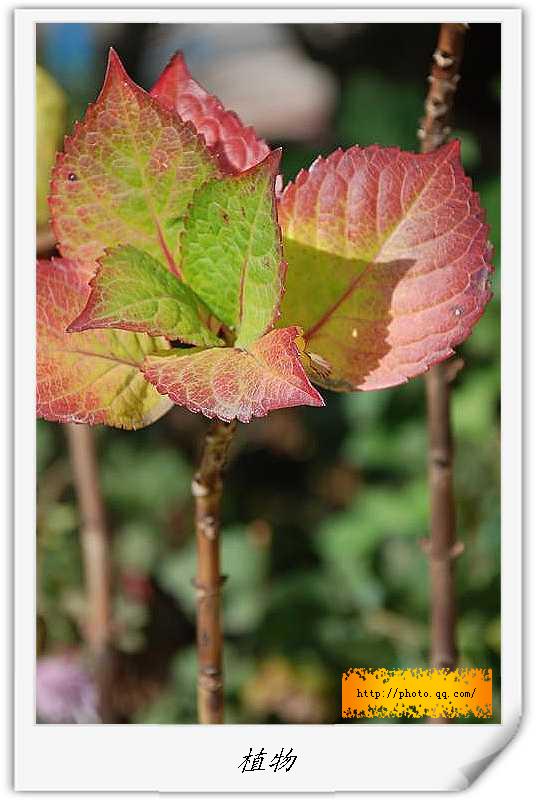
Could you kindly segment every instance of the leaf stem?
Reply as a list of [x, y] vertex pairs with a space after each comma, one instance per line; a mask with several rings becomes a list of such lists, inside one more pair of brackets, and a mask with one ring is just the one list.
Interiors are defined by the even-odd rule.
[[[430, 513], [430, 539], [424, 544], [429, 560], [430, 592], [430, 661], [433, 668], [455, 669], [457, 661], [454, 558], [464, 549], [456, 540], [456, 517], [453, 484], [453, 445], [451, 429], [450, 382], [455, 373], [456, 361], [433, 366], [425, 377], [429, 444], [429, 462], [428, 469]], [[450, 123], [454, 98], [460, 76], [458, 71], [462, 60], [465, 35], [468, 26], [464, 24], [443, 23], [440, 27], [437, 45], [433, 58], [425, 107], [425, 114], [418, 132], [422, 152], [429, 152], [443, 145], [448, 139], [451, 132]], [[443, 724], [446, 719], [438, 718], [429, 721]]]
[[82, 551], [86, 597], [85, 639], [92, 660], [98, 690], [99, 716], [102, 723], [110, 723], [114, 721], [112, 698], [112, 667], [110, 647], [111, 629], [111, 595], [110, 548], [105, 513], [100, 484], [93, 432], [87, 425], [70, 423], [65, 426], [67, 435], [73, 478], [81, 520], [80, 538]]
[[205, 438], [199, 467], [192, 482], [192, 493], [195, 499], [196, 538], [197, 542], [197, 575], [194, 581], [197, 593], [198, 711], [198, 722], [206, 724], [221, 724], [224, 720], [223, 684], [223, 669], [222, 665], [223, 643], [220, 600], [221, 586], [225, 579], [220, 573], [220, 509], [223, 486], [222, 473], [236, 428], [236, 422], [228, 423], [214, 421]]

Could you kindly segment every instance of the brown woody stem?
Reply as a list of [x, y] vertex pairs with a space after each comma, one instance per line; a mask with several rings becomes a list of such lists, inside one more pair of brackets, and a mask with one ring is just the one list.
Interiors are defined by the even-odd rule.
[[44, 258], [53, 254], [56, 247], [56, 239], [52, 230], [47, 226], [37, 230], [36, 239], [36, 250], [38, 258]]
[[196, 536], [197, 544], [197, 575], [195, 581], [197, 596], [198, 703], [198, 722], [206, 724], [219, 724], [224, 722], [223, 683], [223, 669], [222, 665], [223, 647], [220, 600], [221, 588], [224, 579], [220, 574], [220, 508], [223, 485], [222, 475], [228, 452], [236, 427], [236, 423], [213, 422], [205, 438], [200, 464], [192, 482], [192, 491], [195, 501]]
[[98, 692], [99, 704], [99, 715], [102, 723], [114, 722], [112, 699], [112, 669], [110, 648], [111, 630], [111, 596], [110, 547], [99, 477], [93, 432], [87, 425], [69, 423], [66, 427], [74, 483], [81, 520], [80, 535], [84, 573], [86, 600], [85, 636], [88, 650], [92, 659]]
[[429, 89], [425, 103], [425, 115], [421, 120], [418, 136], [421, 142], [421, 152], [429, 152], [443, 145], [448, 139], [451, 132], [450, 126], [454, 97], [460, 77], [459, 70], [463, 54], [465, 35], [468, 26], [461, 23], [444, 23], [440, 27], [437, 46], [433, 56], [431, 71], [428, 78], [429, 84]]
[[[456, 522], [453, 486], [453, 448], [450, 417], [450, 396], [451, 364], [439, 364], [431, 368], [425, 379], [426, 387], [429, 445], [430, 540], [426, 542], [425, 549], [429, 558], [430, 592], [430, 637], [431, 641], [430, 660], [432, 667], [454, 669], [457, 661], [454, 559], [463, 549], [456, 541]], [[467, 25], [443, 23], [441, 27], [429, 77], [429, 89], [425, 104], [425, 113], [418, 132], [422, 152], [429, 152], [446, 143], [451, 132], [450, 124], [454, 97], [460, 77], [459, 73]], [[446, 719], [438, 718], [430, 721], [442, 723]]]
[[426, 387], [428, 415], [429, 449], [430, 529], [431, 533], [426, 549], [429, 561], [431, 596], [431, 649], [430, 658], [432, 667], [455, 669], [457, 658], [455, 633], [456, 621], [454, 570], [454, 559], [461, 553], [461, 544], [456, 542], [456, 524], [453, 485], [453, 449], [450, 425], [450, 377], [445, 366], [432, 368], [426, 379]]

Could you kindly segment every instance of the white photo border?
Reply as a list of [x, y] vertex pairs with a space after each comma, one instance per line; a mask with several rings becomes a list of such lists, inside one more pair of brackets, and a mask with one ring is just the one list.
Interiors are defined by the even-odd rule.
[[[342, 8], [333, 8], [240, 8], [126, 9], [93, 8], [19, 9], [15, 11], [15, 101], [14, 436], [15, 659], [14, 663], [15, 789], [30, 791], [153, 791], [169, 792], [232, 791], [240, 792], [460, 790], [470, 785], [492, 756], [503, 749], [518, 729], [522, 711], [522, 442], [522, 127], [521, 123], [522, 49], [521, 13], [519, 9], [396, 8], [386, 9]], [[268, 22], [410, 23], [437, 22], [500, 23], [502, 52], [501, 91], [501, 245], [504, 277], [501, 283], [501, 352], [509, 355], [502, 360], [501, 514], [501, 724], [462, 724], [446, 726], [376, 724], [372, 725], [39, 725], [35, 723], [35, 490], [33, 478], [35, 471], [35, 274], [28, 268], [35, 260], [35, 225], [29, 224], [34, 210], [35, 162], [28, 154], [35, 153], [35, 24], [50, 22], [153, 22], [222, 22], [231, 23]], [[242, 774], [236, 767], [250, 746], [275, 752], [292, 746], [299, 757], [290, 773], [256, 772]]]

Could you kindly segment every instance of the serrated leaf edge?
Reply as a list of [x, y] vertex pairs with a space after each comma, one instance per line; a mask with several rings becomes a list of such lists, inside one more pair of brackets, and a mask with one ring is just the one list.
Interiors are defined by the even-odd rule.
[[[64, 136], [64, 144], [62, 152], [57, 153], [49, 184], [48, 203], [50, 214], [50, 225], [55, 237], [58, 250], [62, 257], [73, 258], [64, 252], [55, 215], [54, 198], [58, 184], [57, 174], [61, 169], [67, 155], [66, 150], [75, 144], [80, 131], [95, 118], [97, 105], [104, 98], [116, 72], [121, 78], [136, 94], [144, 96], [154, 108], [158, 109], [159, 113], [166, 114], [188, 130], [197, 141], [215, 167], [218, 178], [223, 176], [218, 160], [206, 145], [205, 138], [200, 134], [192, 123], [182, 119], [176, 111], [165, 106], [148, 92], [132, 80], [126, 71], [115, 49], [110, 46], [103, 84], [95, 101], [87, 105], [83, 119], [74, 123], [71, 133]], [[176, 270], [171, 269], [172, 273], [176, 274]], [[204, 185], [211, 181], [206, 181]]]

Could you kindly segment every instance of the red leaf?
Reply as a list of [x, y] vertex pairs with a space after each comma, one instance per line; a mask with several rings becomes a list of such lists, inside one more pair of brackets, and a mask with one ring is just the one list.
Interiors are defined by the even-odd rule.
[[168, 399], [160, 396], [141, 374], [140, 367], [147, 354], [170, 347], [164, 338], [154, 338], [144, 334], [113, 330], [102, 330], [71, 334], [65, 331], [69, 323], [84, 307], [90, 291], [87, 281], [90, 276], [90, 265], [63, 259], [54, 259], [50, 261], [39, 261], [37, 267], [37, 415], [50, 421], [67, 422], [101, 423], [122, 428], [140, 428], [154, 422], [172, 406]]
[[253, 128], [245, 126], [234, 112], [226, 110], [218, 99], [210, 94], [191, 77], [182, 53], [177, 53], [172, 58], [151, 91], [151, 95], [156, 98], [167, 108], [176, 111], [183, 120], [192, 122], [198, 132], [204, 136], [207, 146], [217, 156], [221, 170], [229, 174], [241, 172], [261, 162], [270, 152], [268, 145], [262, 139], [258, 139]]
[[248, 423], [252, 417], [261, 417], [276, 409], [300, 405], [323, 406], [325, 401], [308, 381], [300, 360], [296, 340], [299, 336], [299, 329], [294, 327], [272, 331], [258, 340], [247, 350], [232, 348], [215, 348], [158, 355], [147, 357], [143, 369], [145, 376], [161, 394], [168, 395], [173, 402], [195, 413], [200, 412], [210, 418], [216, 417], [224, 421], [237, 420]]
[[466, 339], [490, 298], [491, 250], [483, 212], [460, 163], [458, 142], [453, 142], [432, 153], [420, 155], [377, 146], [336, 151], [325, 160], [321, 158], [286, 187], [279, 205], [279, 219], [284, 237], [284, 256], [289, 265], [280, 325], [298, 324], [303, 328], [307, 351], [313, 355], [313, 363], [322, 363], [322, 373], [310, 368], [314, 381], [334, 390], [381, 389], [404, 382], [451, 355], [454, 347]]

